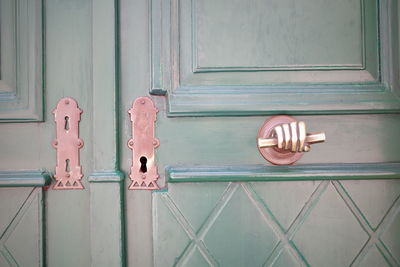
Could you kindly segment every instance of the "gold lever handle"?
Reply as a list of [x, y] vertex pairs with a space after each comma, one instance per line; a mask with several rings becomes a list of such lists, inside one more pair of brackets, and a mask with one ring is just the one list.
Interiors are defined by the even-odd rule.
[[272, 132], [272, 136], [268, 138], [258, 138], [258, 144], [259, 148], [263, 148], [276, 147], [283, 150], [295, 152], [306, 152], [310, 151], [310, 144], [319, 143], [325, 141], [326, 137], [324, 132], [312, 133], [306, 133], [306, 126], [304, 122], [300, 121], [299, 122], [295, 121], [290, 123], [284, 123], [274, 127]]

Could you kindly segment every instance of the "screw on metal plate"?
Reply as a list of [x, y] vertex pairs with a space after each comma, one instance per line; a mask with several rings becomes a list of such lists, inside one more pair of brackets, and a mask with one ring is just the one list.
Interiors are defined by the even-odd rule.
[[60, 100], [57, 105], [56, 109], [53, 112], [56, 124], [56, 138], [52, 144], [57, 151], [57, 163], [55, 177], [56, 182], [53, 189], [57, 190], [74, 189], [85, 189], [80, 181], [83, 176], [81, 169], [79, 158], [79, 151], [83, 146], [83, 142], [79, 137], [79, 122], [82, 111], [78, 106], [75, 100], [67, 97]]
[[154, 137], [155, 133], [155, 127], [156, 115], [158, 111], [150, 97], [139, 97], [133, 102], [132, 107], [129, 111], [132, 124], [132, 138], [128, 142], [128, 146], [132, 151], [132, 163], [130, 176], [129, 176], [132, 181], [131, 185], [129, 187], [130, 190], [138, 189], [139, 190], [156, 190], [160, 188], [156, 182], [159, 176], [155, 162], [154, 151], [159, 145], [159, 140]]

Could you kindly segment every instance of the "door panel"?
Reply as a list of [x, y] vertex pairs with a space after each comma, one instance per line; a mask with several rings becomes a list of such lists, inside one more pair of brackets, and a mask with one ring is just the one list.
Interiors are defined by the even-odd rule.
[[[17, 0], [0, 0], [0, 2], [15, 5], [20, 11], [7, 13], [19, 19], [16, 23], [20, 27], [17, 37], [22, 36], [17, 47], [20, 52], [17, 56], [19, 67], [17, 71], [18, 85], [28, 85], [17, 87], [15, 99], [7, 98], [1, 93], [0, 109], [1, 119], [19, 120], [12, 123], [0, 123], [0, 186], [11, 186], [20, 188], [0, 189], [0, 209], [13, 205], [13, 197], [24, 196], [31, 191], [41, 197], [40, 209], [43, 209], [44, 219], [35, 214], [40, 207], [33, 201], [24, 218], [13, 233], [13, 243], [10, 247], [11, 254], [20, 266], [91, 266], [90, 239], [89, 185], [87, 178], [92, 170], [91, 114], [92, 96], [92, 52], [91, 29], [92, 0], [61, 1], [53, 0], [45, 1]], [[51, 178], [40, 179], [43, 169], [50, 174], [54, 172], [56, 164], [56, 152], [51, 144], [55, 137], [55, 127], [53, 111], [58, 100], [66, 96], [75, 98], [83, 112], [80, 124], [80, 137], [86, 142], [81, 151], [81, 161], [84, 177], [82, 181], [86, 189], [81, 191], [52, 191]], [[4, 262], [3, 254], [0, 254], [0, 266], [18, 266], [14, 263]], [[44, 230], [42, 235], [37, 234], [39, 225]], [[41, 46], [34, 46], [35, 41], [43, 42]], [[27, 174], [20, 177], [18, 173], [22, 170]], [[2, 5], [0, 17], [4, 17]], [[42, 244], [44, 249], [38, 250]], [[3, 212], [0, 216], [3, 220]]]
[[[226, 71], [231, 70], [245, 70], [256, 69], [260, 70], [275, 69], [317, 69], [325, 67], [343, 69], [359, 69], [363, 67], [363, 53], [362, 48], [365, 44], [362, 36], [366, 33], [363, 20], [365, 16], [377, 14], [376, 10], [377, 6], [375, 1], [337, 1], [333, 2], [323, 1], [269, 1], [252, 1], [248, 2], [236, 1], [198, 1], [190, 2], [180, 1], [181, 14], [180, 15], [181, 39], [184, 46], [189, 43], [184, 40], [192, 38], [186, 33], [192, 33], [194, 45], [193, 51], [195, 72], [214, 70]], [[377, 30], [371, 23], [369, 31]], [[377, 18], [372, 17], [364, 19], [371, 21]], [[320, 39], [315, 42], [316, 35]], [[233, 57], [231, 51], [235, 52]]]
[[397, 25], [396, 5], [395, 1], [273, 1], [252, 1], [244, 3], [240, 1], [206, 1], [152, 0], [150, 4], [151, 12], [150, 22], [151, 36], [151, 93], [156, 94], [168, 94], [168, 116], [220, 116], [274, 114], [278, 113], [313, 114], [391, 112], [399, 109], [397, 73], [389, 70], [398, 68], [396, 63], [389, 61], [397, 52], [397, 41], [392, 39]]
[[32, 1], [22, 0], [11, 1], [9, 0], [1, 0], [0, 3], [0, 64], [0, 122], [9, 121], [41, 121], [43, 118], [43, 99], [42, 46], [43, 19], [42, 14], [42, 0], [36, 0]]
[[[400, 190], [398, 177], [400, 123], [397, 79], [398, 31], [397, 1], [303, 1], [237, 1], [121, 0], [121, 140], [129, 140], [131, 123], [126, 115], [134, 98], [151, 93], [159, 111], [156, 123], [156, 137], [160, 139], [160, 146], [156, 151], [156, 161], [160, 175], [158, 182], [162, 189], [155, 192], [126, 192], [128, 266], [345, 266], [350, 264], [365, 266], [398, 266], [399, 262], [397, 243], [400, 239], [395, 225], [399, 219]], [[316, 146], [292, 167], [273, 167], [260, 156], [256, 144], [256, 135], [262, 124], [272, 114], [291, 114], [307, 123], [309, 131], [326, 131], [327, 142]], [[125, 173], [130, 171], [131, 152], [123, 143], [121, 167]]]
[[[297, 182], [185, 184], [170, 184], [167, 192], [153, 193], [154, 243], [154, 254], [155, 266], [264, 266], [347, 266], [360, 263], [364, 266], [373, 266], [370, 257], [377, 261], [382, 262], [382, 266], [395, 266], [398, 261], [398, 247], [393, 240], [397, 240], [395, 227], [400, 217], [398, 213], [400, 185], [397, 181], [298, 181]], [[368, 240], [373, 232], [377, 233], [378, 239]]]
[[41, 188], [33, 188], [27, 187], [25, 188], [0, 188], [0, 202], [3, 203], [0, 207], [0, 266], [43, 266], [44, 262], [44, 242], [43, 227], [42, 223], [43, 219], [43, 194]]

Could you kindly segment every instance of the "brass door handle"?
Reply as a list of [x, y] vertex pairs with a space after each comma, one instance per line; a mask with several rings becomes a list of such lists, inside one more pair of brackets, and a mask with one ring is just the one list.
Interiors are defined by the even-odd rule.
[[268, 138], [258, 138], [258, 144], [259, 148], [276, 147], [280, 149], [289, 150], [293, 152], [308, 152], [310, 149], [310, 144], [319, 143], [325, 141], [326, 137], [324, 132], [312, 133], [306, 133], [306, 124], [302, 121], [298, 121], [300, 122], [295, 122], [282, 124], [275, 127], [273, 133], [272, 137]]
[[260, 129], [257, 140], [258, 148], [263, 157], [272, 163], [278, 165], [288, 165], [293, 163], [301, 157], [303, 153], [310, 151], [310, 145], [312, 144], [324, 142], [326, 137], [324, 132], [310, 133], [306, 133], [306, 124], [302, 121], [296, 121], [293, 117], [285, 116], [273, 116], [270, 120], [266, 121], [262, 128]]

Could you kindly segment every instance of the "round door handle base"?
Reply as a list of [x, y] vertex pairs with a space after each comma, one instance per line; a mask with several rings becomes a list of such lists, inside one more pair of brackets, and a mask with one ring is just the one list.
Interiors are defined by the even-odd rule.
[[316, 143], [325, 142], [326, 137], [324, 132], [312, 133], [307, 133], [305, 123], [301, 121], [298, 121], [292, 117], [284, 115], [280, 115], [278, 116], [274, 116], [265, 122], [259, 131], [257, 139], [257, 145], [260, 153], [266, 160], [276, 165], [291, 165], [302, 157], [303, 153], [310, 151], [310, 145]]

